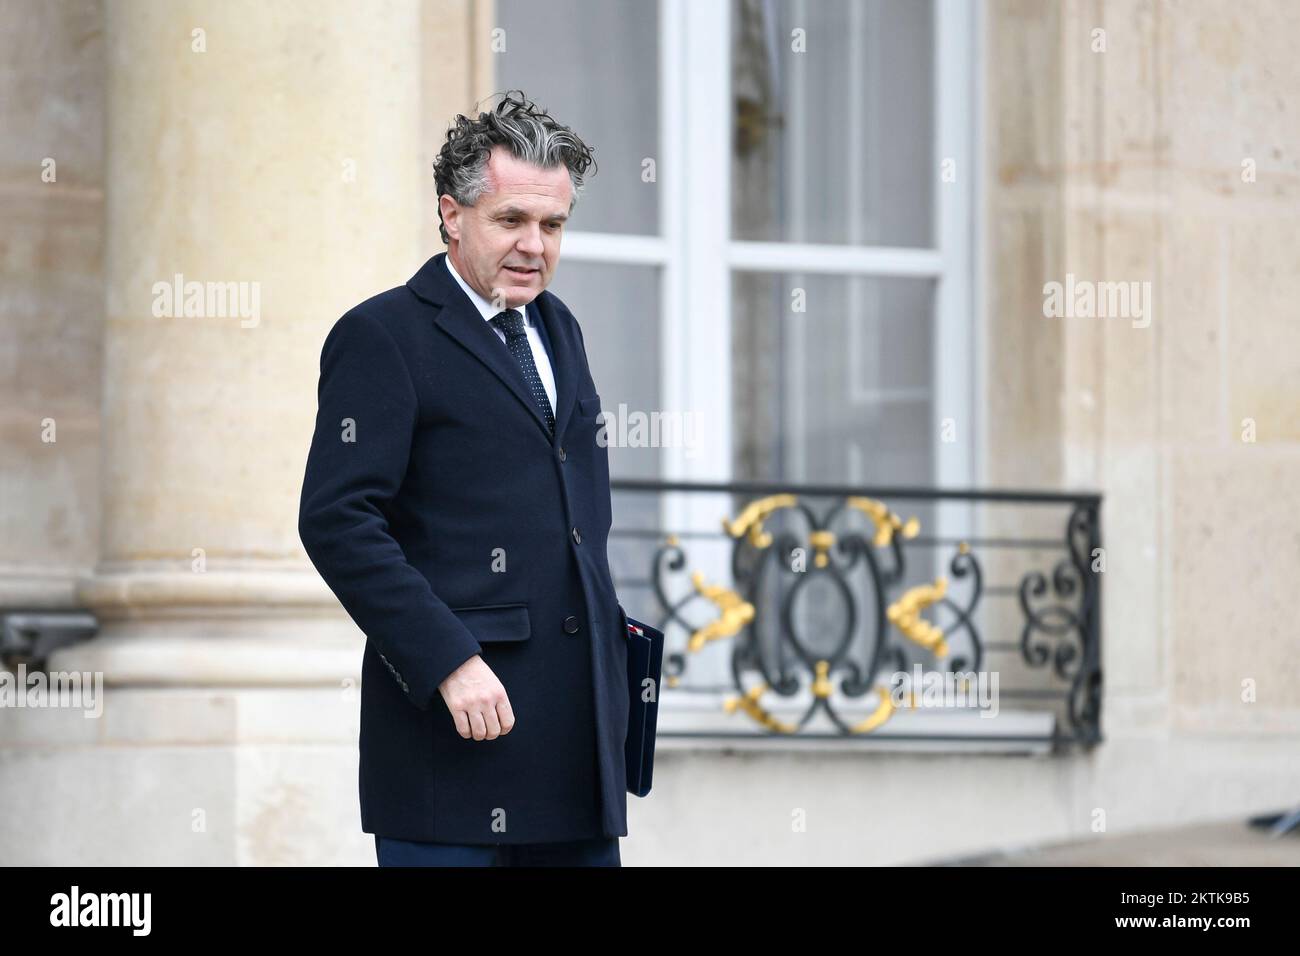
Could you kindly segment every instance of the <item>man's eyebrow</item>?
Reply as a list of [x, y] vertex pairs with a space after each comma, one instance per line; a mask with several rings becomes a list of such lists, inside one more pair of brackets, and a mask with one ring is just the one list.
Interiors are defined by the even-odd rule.
[[[511, 206], [503, 208], [496, 213], [497, 216], [513, 216], [523, 218], [528, 218], [528, 211], [518, 207]], [[567, 213], [554, 213], [543, 218], [550, 220], [566, 221], [569, 217]]]

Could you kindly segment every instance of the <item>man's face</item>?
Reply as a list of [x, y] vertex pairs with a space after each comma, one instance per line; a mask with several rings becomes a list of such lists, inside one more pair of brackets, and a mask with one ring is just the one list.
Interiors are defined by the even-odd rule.
[[458, 273], [487, 300], [512, 308], [532, 301], [550, 283], [559, 257], [562, 229], [569, 212], [573, 184], [564, 165], [545, 170], [514, 158], [504, 146], [495, 146], [486, 167], [490, 187], [473, 206], [462, 206], [448, 195], [439, 196], [440, 207], [449, 239], [449, 255]]

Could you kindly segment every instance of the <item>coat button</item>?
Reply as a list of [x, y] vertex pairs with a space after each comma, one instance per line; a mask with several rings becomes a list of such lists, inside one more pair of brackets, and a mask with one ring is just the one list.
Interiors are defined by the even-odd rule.
[[571, 634], [577, 633], [579, 626], [578, 620], [576, 616], [570, 615], [564, 619], [563, 626], [566, 633]]
[[579, 528], [575, 525], [572, 530], [572, 537], [575, 543], [581, 543], [581, 534]]
[[559, 461], [563, 462], [566, 460], [567, 456], [565, 451], [563, 447], [559, 447], [558, 452]]

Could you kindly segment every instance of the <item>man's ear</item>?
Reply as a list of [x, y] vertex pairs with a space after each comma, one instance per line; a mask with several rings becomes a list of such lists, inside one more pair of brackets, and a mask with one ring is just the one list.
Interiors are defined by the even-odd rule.
[[440, 194], [439, 199], [439, 208], [444, 226], [450, 238], [459, 240], [460, 236], [459, 222], [460, 206], [449, 194]]

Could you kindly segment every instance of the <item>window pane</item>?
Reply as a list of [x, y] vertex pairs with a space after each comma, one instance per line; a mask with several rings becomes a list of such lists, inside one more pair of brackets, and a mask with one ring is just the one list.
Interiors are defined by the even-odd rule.
[[[610, 478], [660, 479], [662, 454], [659, 448], [620, 446], [618, 422], [634, 411], [649, 414], [663, 407], [661, 388], [660, 271], [657, 267], [590, 263], [563, 260], [550, 289], [568, 306], [581, 326], [593, 380], [601, 399], [601, 409], [617, 417], [613, 422], [606, 418], [609, 443]], [[633, 617], [648, 620], [659, 612], [647, 587], [655, 545], [662, 536], [659, 494], [614, 492], [611, 499], [613, 521], [608, 546], [609, 565], [626, 612]]]
[[[663, 407], [660, 384], [660, 273], [658, 267], [563, 260], [549, 289], [566, 303], [581, 326], [593, 379], [601, 399], [601, 409], [624, 418], [619, 412], [648, 414]], [[611, 478], [659, 478], [660, 449], [649, 447], [621, 447], [615, 443], [617, 435], [611, 426], [609, 454]]]
[[844, 484], [932, 484], [935, 434], [931, 421], [933, 390], [931, 360], [933, 284], [932, 280], [740, 273], [733, 276], [733, 363], [734, 467], [737, 478]]
[[504, 29], [505, 52], [495, 53], [496, 90], [519, 88], [560, 122], [571, 127], [593, 149], [598, 169], [588, 180], [569, 229], [657, 235], [659, 228], [657, 183], [642, 181], [642, 160], [659, 156], [658, 3], [653, 0], [620, 0], [595, 3], [590, 0], [498, 0], [496, 25]]
[[932, 246], [933, 185], [939, 170], [933, 151], [933, 41], [932, 4], [923, 0], [732, 0], [733, 159], [732, 233], [736, 239], [914, 247]]

